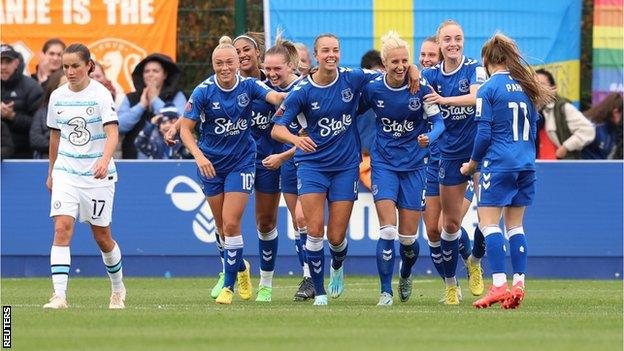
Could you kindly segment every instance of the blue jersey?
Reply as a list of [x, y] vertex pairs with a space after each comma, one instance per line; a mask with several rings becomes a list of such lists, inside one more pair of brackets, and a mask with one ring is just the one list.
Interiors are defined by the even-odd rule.
[[363, 110], [370, 108], [376, 113], [376, 134], [370, 151], [373, 168], [377, 167], [389, 169], [395, 171], [411, 171], [424, 167], [424, 160], [429, 150], [418, 145], [417, 138], [420, 134], [426, 134], [429, 130], [428, 116], [439, 115], [440, 111], [436, 104], [428, 104], [424, 102], [424, 96], [430, 92], [427, 81], [423, 78], [420, 82], [420, 90], [415, 94], [411, 94], [407, 85], [397, 88], [390, 87], [386, 81], [386, 75], [377, 78], [366, 85], [362, 93], [361, 108]]
[[[440, 157], [449, 160], [453, 160], [469, 158], [476, 131], [476, 126], [473, 120], [475, 110], [474, 106], [455, 106], [441, 105], [440, 107], [442, 116], [446, 129], [438, 141], [438, 145], [440, 152]], [[476, 84], [481, 84], [486, 80], [486, 75], [485, 71], [476, 60], [470, 59], [463, 56], [460, 64], [456, 70], [448, 73], [444, 73], [444, 61], [429, 69], [424, 70], [422, 74], [429, 82], [439, 95], [445, 97], [449, 97], [465, 95], [470, 93], [470, 86]]]
[[[288, 93], [293, 90], [295, 86], [299, 83], [302, 78], [297, 78], [287, 86], [284, 88], [270, 84], [270, 82], [267, 83], [268, 86], [274, 90], [280, 92]], [[299, 130], [300, 132], [301, 127], [296, 119], [291, 122], [291, 123], [287, 125], [287, 129], [294, 135], [299, 135]], [[283, 144], [283, 147], [282, 151], [286, 151], [292, 148], [293, 145], [289, 144]], [[271, 122], [275, 122], [276, 118], [274, 116]]]
[[519, 83], [510, 76], [508, 72], [497, 72], [478, 89], [475, 121], [479, 123], [489, 123], [491, 127], [491, 135], [490, 144], [481, 162], [482, 172], [496, 171], [503, 172], [535, 170], [535, 142], [537, 130], [538, 113], [529, 97], [524, 93]]
[[251, 135], [250, 128], [252, 121], [252, 101], [258, 99], [264, 99], [270, 90], [265, 84], [254, 78], [245, 78], [237, 76], [235, 85], [230, 89], [224, 89], [219, 86], [214, 75], [197, 86], [194, 90], [185, 109], [184, 117], [199, 122], [199, 137], [198, 146], [204, 154], [212, 163], [217, 172], [227, 172], [246, 164], [253, 164], [256, 152], [256, 145]]
[[299, 169], [314, 169], [326, 171], [338, 171], [358, 167], [361, 160], [360, 143], [355, 118], [361, 92], [365, 83], [379, 76], [378, 72], [359, 69], [352, 69], [340, 67], [337, 71], [337, 77], [333, 82], [325, 86], [317, 85], [309, 76], [301, 80], [288, 96], [276, 114], [275, 124], [287, 126], [296, 119], [317, 146], [316, 151], [307, 153], [297, 149], [294, 157]]
[[[258, 168], [267, 169], [261, 162], [269, 155], [282, 152], [283, 147], [282, 144], [271, 137], [272, 124], [272, 117], [275, 111], [275, 107], [263, 99], [255, 99], [252, 103], [252, 114], [251, 133], [256, 143], [257, 152], [256, 157], [256, 167]], [[265, 73], [261, 71], [262, 81], [268, 86], [272, 88], [268, 83]]]

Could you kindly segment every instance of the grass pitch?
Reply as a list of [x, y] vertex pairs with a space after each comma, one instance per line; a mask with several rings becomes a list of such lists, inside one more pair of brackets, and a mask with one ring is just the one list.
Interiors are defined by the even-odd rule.
[[443, 289], [441, 281], [415, 278], [412, 298], [406, 303], [399, 302], [395, 286], [395, 305], [387, 307], [375, 307], [379, 295], [378, 280], [373, 277], [347, 277], [345, 294], [325, 307], [313, 307], [310, 302], [292, 302], [292, 296], [297, 287], [298, 278], [278, 278], [274, 281], [273, 302], [263, 304], [236, 298], [232, 306], [217, 306], [208, 294], [216, 278], [169, 279], [127, 278], [125, 282], [128, 290], [126, 311], [111, 311], [107, 309], [110, 287], [108, 278], [97, 278], [70, 278], [68, 298], [70, 309], [61, 311], [43, 310], [42, 306], [52, 294], [50, 278], [22, 279], [1, 279], [2, 305], [12, 305], [12, 347], [17, 350], [232, 350], [460, 350], [566, 350], [623, 350], [623, 328], [622, 281], [530, 280], [527, 284], [527, 297], [519, 310], [502, 310], [496, 306], [486, 310], [477, 310], [470, 305], [476, 299], [468, 294], [467, 284], [463, 279], [464, 301], [459, 307], [442, 306], [437, 303]]

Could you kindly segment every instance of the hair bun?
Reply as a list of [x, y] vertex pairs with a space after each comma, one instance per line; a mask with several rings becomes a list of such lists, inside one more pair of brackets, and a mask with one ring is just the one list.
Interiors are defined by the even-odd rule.
[[228, 36], [222, 36], [219, 40], [219, 44], [229, 44], [231, 45], [233, 43], [231, 38]]

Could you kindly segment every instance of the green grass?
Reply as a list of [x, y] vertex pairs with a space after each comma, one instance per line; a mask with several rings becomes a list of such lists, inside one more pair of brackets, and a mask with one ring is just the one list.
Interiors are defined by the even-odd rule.
[[59, 311], [43, 310], [41, 306], [51, 295], [50, 279], [2, 279], [2, 305], [12, 305], [13, 348], [17, 350], [231, 350], [444, 350], [590, 350], [595, 351], [622, 350], [622, 281], [534, 280], [527, 283], [527, 297], [519, 310], [512, 311], [495, 308], [477, 310], [470, 306], [474, 299], [464, 287], [465, 301], [458, 307], [443, 306], [436, 303], [443, 289], [440, 281], [415, 279], [412, 299], [407, 303], [400, 303], [395, 295], [395, 305], [383, 308], [375, 306], [379, 295], [377, 279], [371, 277], [348, 277], [345, 294], [325, 307], [312, 307], [310, 302], [298, 303], [290, 301], [299, 279], [293, 278], [279, 278], [274, 282], [273, 303], [261, 304], [235, 298], [232, 306], [217, 306], [208, 294], [214, 280], [210, 278], [176, 279], [129, 278], [125, 280], [128, 289], [127, 308], [122, 311], [108, 311], [109, 284], [106, 278], [74, 278], [69, 283], [70, 309]]

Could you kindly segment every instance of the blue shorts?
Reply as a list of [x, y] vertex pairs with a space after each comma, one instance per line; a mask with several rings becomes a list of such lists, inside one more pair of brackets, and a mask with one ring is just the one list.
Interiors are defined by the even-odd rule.
[[528, 206], [532, 204], [535, 193], [535, 188], [536, 176], [535, 171], [519, 171], [517, 172], [497, 172], [481, 173], [480, 178], [480, 184], [478, 200], [478, 206], [485, 207], [517, 207]]
[[439, 170], [439, 160], [431, 161], [427, 164], [426, 173], [426, 196], [439, 196], [439, 180], [438, 176]]
[[282, 164], [280, 171], [280, 183], [281, 189], [283, 193], [295, 194], [296, 195], [298, 194], [297, 185], [297, 169], [294, 161], [292, 159]]
[[468, 185], [465, 192], [464, 198], [470, 202], [472, 202], [472, 200], [474, 196], [474, 182], [471, 178], [469, 181], [468, 179]]
[[213, 178], [208, 179], [201, 174], [198, 168], [197, 173], [203, 193], [207, 196], [214, 196], [226, 192], [241, 192], [251, 194], [254, 188], [255, 170], [255, 165], [251, 164], [237, 169], [230, 172], [217, 172], [217, 175]]
[[472, 177], [462, 175], [460, 171], [462, 164], [469, 161], [468, 157], [467, 159], [452, 160], [448, 160], [440, 159], [440, 163], [438, 175], [440, 184], [446, 186], [452, 186], [456, 185], [461, 184], [468, 181]]
[[425, 206], [426, 181], [425, 170], [424, 168], [412, 171], [394, 171], [378, 167], [372, 167], [372, 192], [375, 202], [382, 200], [393, 200], [398, 208], [419, 211], [424, 210]]
[[272, 194], [280, 192], [280, 170], [271, 170], [264, 168], [260, 167], [256, 167], [255, 172], [255, 190], [259, 192]]
[[321, 171], [309, 169], [305, 169], [297, 168], [297, 174], [298, 182], [297, 186], [299, 195], [303, 195], [309, 193], [326, 193], [329, 202], [338, 201], [355, 201], [358, 196], [359, 172], [359, 167], [355, 167], [350, 169], [338, 171]]

